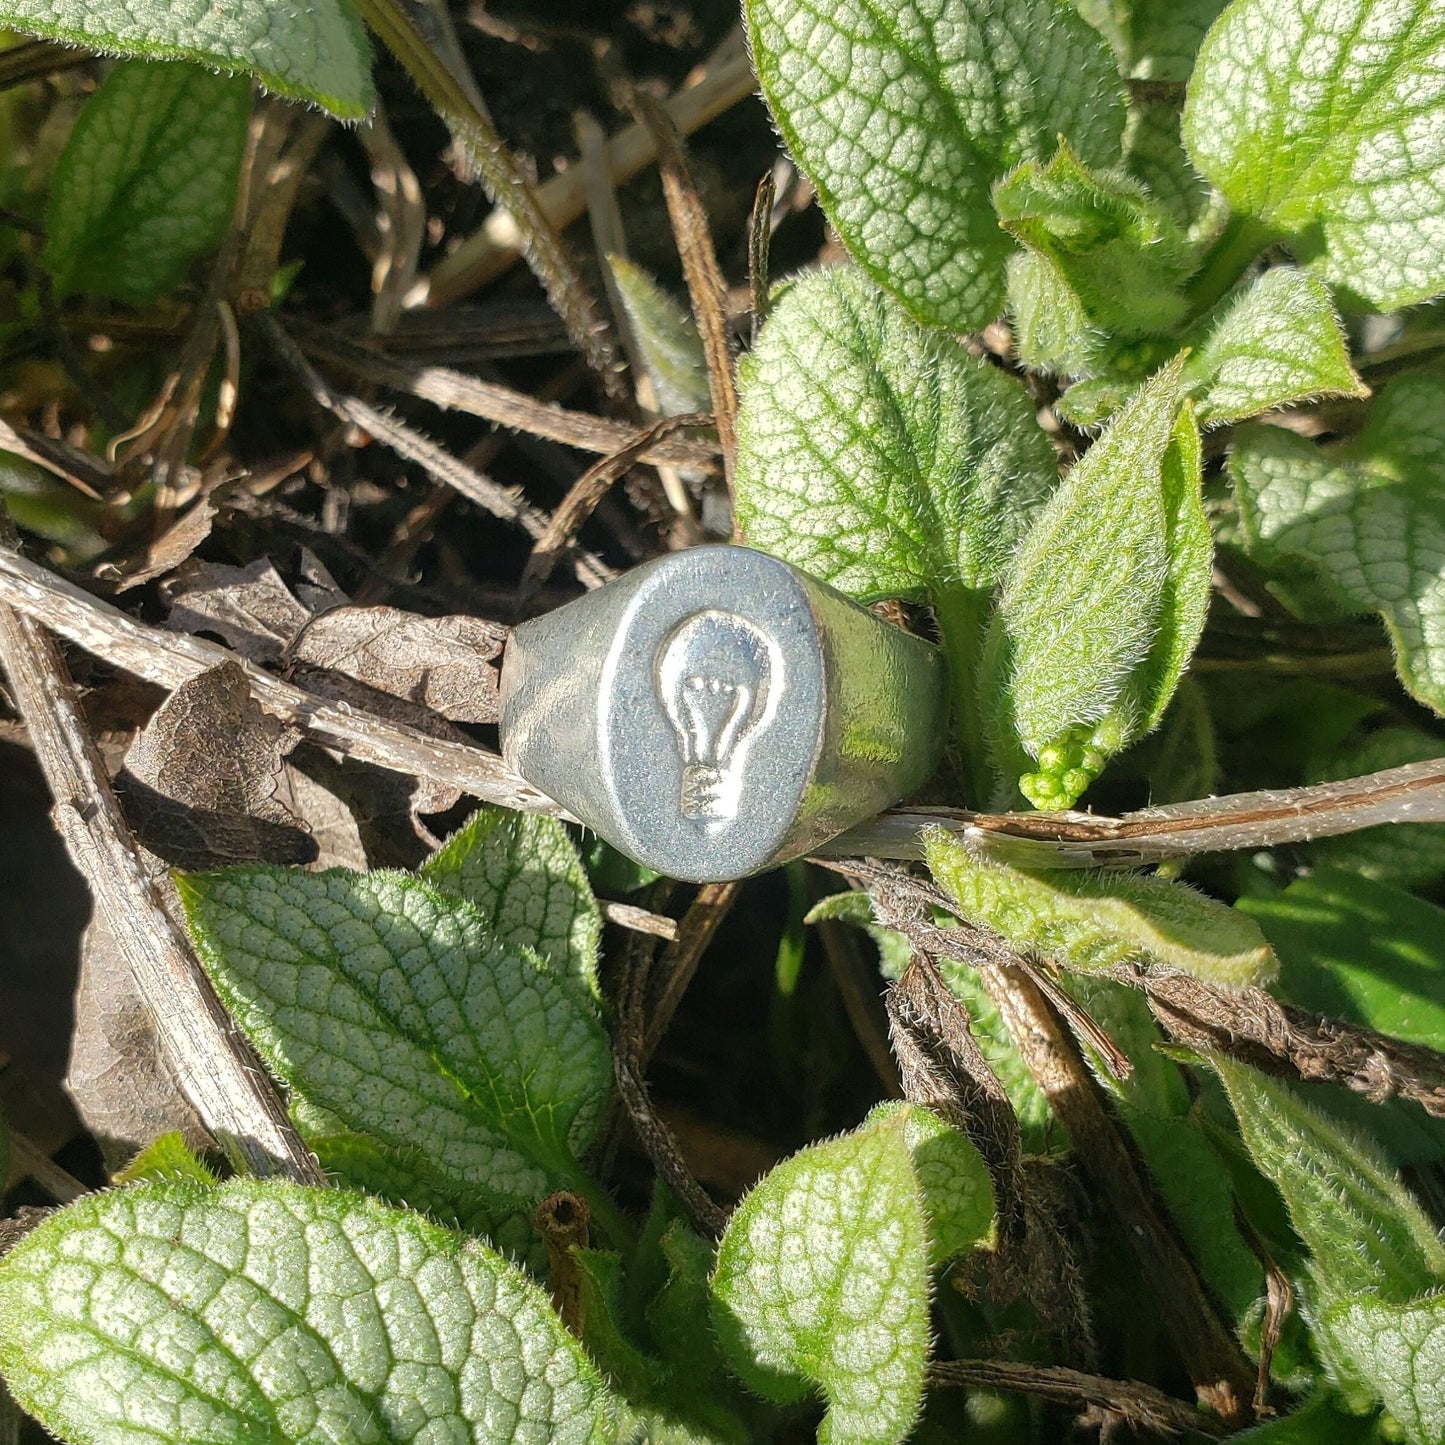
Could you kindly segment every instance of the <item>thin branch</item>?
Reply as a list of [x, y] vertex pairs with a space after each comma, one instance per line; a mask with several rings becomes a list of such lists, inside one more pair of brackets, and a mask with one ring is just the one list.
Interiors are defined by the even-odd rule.
[[633, 87], [628, 100], [639, 121], [650, 131], [658, 148], [664, 195], [706, 360], [713, 413], [723, 456], [725, 479], [731, 496], [736, 449], [736, 423], [738, 404], [733, 355], [727, 326], [726, 287], [712, 241], [707, 214], [698, 195], [678, 130], [663, 106], [647, 92]]
[[[379, 440], [400, 455], [421, 465], [434, 479], [448, 486], [492, 514], [516, 525], [535, 539], [546, 533], [548, 517], [525, 500], [517, 489], [503, 487], [395, 418], [353, 396], [333, 391], [304, 357], [300, 350], [269, 312], [261, 312], [253, 318], [284, 363], [297, 375], [320, 406]], [[589, 586], [598, 587], [613, 576], [611, 569], [585, 552], [578, 554], [576, 566], [579, 579]]]
[[736, 901], [742, 885], [740, 881], [703, 884], [678, 926], [677, 935], [664, 951], [658, 966], [651, 1005], [647, 1012], [637, 1059], [638, 1068], [644, 1068], [663, 1037], [694, 975], [703, 954]]
[[[299, 728], [309, 740], [356, 759], [406, 774], [447, 784], [484, 800], [522, 811], [559, 814], [557, 805], [522, 780], [489, 750], [432, 737], [354, 706], [329, 702], [271, 675], [227, 649], [198, 638], [145, 625], [24, 558], [0, 548], [0, 602], [25, 613], [110, 664], [169, 689], [222, 662], [234, 661], [246, 671], [255, 697], [270, 713]], [[0, 443], [6, 429], [0, 423]]]
[[709, 426], [713, 418], [705, 414], [687, 414], [663, 418], [635, 432], [628, 444], [588, 469], [569, 490], [557, 508], [542, 535], [536, 540], [519, 585], [519, 606], [523, 606], [548, 579], [556, 564], [566, 552], [609, 489], [662, 438], [682, 428]]
[[995, 1003], [1028, 1067], [1068, 1134], [1076, 1164], [1118, 1222], [1121, 1235], [1132, 1248], [1151, 1297], [1157, 1302], [1162, 1323], [1201, 1399], [1227, 1421], [1237, 1426], [1247, 1421], [1255, 1384], [1255, 1371], [1212, 1302], [1162, 1202], [1156, 1194], [1107, 1104], [1102, 1088], [1038, 988], [1024, 971], [989, 953], [978, 965], [979, 978]]
[[292, 1126], [277, 1095], [236, 1032], [200, 966], [184, 932], [167, 909], [117, 803], [102, 760], [86, 728], [76, 693], [58, 649], [38, 623], [0, 606], [0, 657], [54, 801], [52, 817], [153, 1013], [157, 1035], [180, 1088], [237, 1169], [260, 1176], [283, 1174], [303, 1183], [324, 1184], [324, 1176]]
[[580, 352], [612, 393], [620, 388], [618, 357], [609, 328], [567, 250], [559, 232], [528, 183], [517, 162], [488, 117], [417, 28], [411, 17], [396, 0], [357, 0], [362, 17], [409, 74], [451, 132], [457, 144], [476, 171], [492, 202], [505, 206], [517, 225], [524, 255]]
[[[521, 254], [522, 237], [510, 214], [499, 208], [486, 222], [435, 266], [408, 300], [410, 306], [441, 306], [459, 299], [504, 273]], [[679, 131], [686, 136], [756, 92], [757, 85], [740, 29], [735, 29], [704, 64], [694, 82], [677, 91], [667, 102], [667, 109]], [[574, 164], [536, 188], [534, 193], [539, 209], [558, 230], [578, 219], [587, 210], [582, 167]], [[656, 159], [655, 143], [643, 126], [633, 124], [608, 142], [612, 179], [620, 185]]]
[[920, 831], [929, 825], [943, 827], [961, 842], [983, 848], [992, 856], [1027, 867], [1066, 868], [1137, 866], [1194, 854], [1262, 848], [1356, 831], [1381, 824], [1445, 821], [1445, 757], [1308, 787], [1237, 794], [1145, 809], [1116, 818], [1076, 812], [989, 814], [942, 808], [895, 809], [836, 838], [816, 850], [829, 857], [860, 855], [905, 859], [921, 859]]
[[1135, 1430], [1175, 1434], [1194, 1434], [1217, 1439], [1229, 1432], [1224, 1423], [1149, 1385], [1133, 1380], [1116, 1380], [1063, 1367], [978, 1359], [934, 1362], [928, 1369], [929, 1384], [1023, 1395], [1059, 1403], [1090, 1406], [1118, 1418]]
[[1413, 1100], [1433, 1116], [1445, 1118], [1445, 1054], [1367, 1028], [1324, 1017], [1279, 1001], [1257, 988], [1225, 989], [1185, 975], [1157, 976], [1122, 968], [1112, 972], [1117, 979], [1143, 990], [1156, 1019], [1173, 1040], [1192, 1048], [1225, 1053], [1269, 1073], [1292, 1078], [1340, 1083], [1378, 1104], [1394, 1096]]
[[[863, 854], [881, 858], [916, 859], [922, 855], [917, 832], [926, 825], [942, 823], [965, 841], [997, 857], [1035, 867], [1067, 868], [1151, 862], [1192, 853], [1275, 844], [1357, 830], [1386, 822], [1445, 821], [1445, 760], [1434, 760], [1333, 783], [1267, 794], [1244, 794], [1149, 810], [1114, 819], [1076, 813], [983, 815], [956, 810], [895, 810], [833, 840], [817, 851], [828, 865]], [[270, 710], [303, 729], [312, 740], [377, 766], [447, 784], [480, 798], [525, 812], [562, 815], [561, 807], [521, 779], [488, 749], [430, 738], [370, 714], [340, 709], [249, 665], [255, 696]], [[197, 638], [146, 626], [27, 559], [0, 550], [0, 602], [16, 608], [118, 667], [170, 688], [235, 654]], [[0, 446], [37, 459], [64, 476], [67, 460], [0, 421]]]
[[1255, 1370], [1213, 1304], [1161, 1198], [1157, 1194], [1097, 1080], [1031, 972], [1001, 940], [974, 926], [940, 929], [931, 924], [938, 891], [901, 871], [875, 868], [870, 890], [879, 922], [904, 932], [918, 949], [952, 956], [973, 969], [997, 1008], [1021, 1056], [1070, 1138], [1072, 1158], [1119, 1224], [1120, 1233], [1132, 1249], [1171, 1340], [1202, 1401], [1235, 1426], [1247, 1422], [1255, 1385]]
[[[327, 328], [297, 319], [292, 325], [300, 345], [309, 354], [342, 367], [361, 378], [417, 397], [445, 409], [464, 412], [506, 427], [604, 456], [620, 450], [634, 437], [634, 427], [544, 402], [506, 387], [442, 366], [420, 366], [361, 345]], [[673, 436], [660, 439], [638, 458], [651, 464], [704, 469], [715, 467], [719, 453], [716, 442]]]

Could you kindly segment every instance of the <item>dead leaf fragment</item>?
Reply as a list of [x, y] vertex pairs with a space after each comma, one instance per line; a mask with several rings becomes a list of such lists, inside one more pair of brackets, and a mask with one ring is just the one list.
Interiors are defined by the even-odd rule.
[[313, 612], [293, 595], [268, 557], [262, 557], [244, 568], [203, 562], [184, 567], [164, 591], [172, 607], [166, 624], [170, 629], [189, 633], [210, 632], [219, 635], [234, 650], [249, 660], [261, 664], [277, 661], [310, 620]]
[[343, 673], [375, 689], [424, 706], [453, 721], [465, 723], [495, 723], [499, 715], [497, 662], [506, 640], [507, 628], [484, 619], [461, 615], [429, 618], [388, 607], [346, 607], [334, 608], [311, 621], [290, 648], [296, 663]]
[[127, 960], [122, 956], [103, 920], [97, 915], [84, 934], [75, 1003], [75, 1024], [64, 1084], [83, 1121], [99, 1143], [108, 1172], [114, 1173], [161, 1133], [180, 1131], [193, 1148], [209, 1147], [208, 1135], [163, 1063], [150, 1008], [140, 994]]
[[206, 870], [246, 861], [291, 864], [311, 862], [318, 846], [276, 795], [284, 759], [299, 739], [299, 733], [263, 711], [251, 696], [249, 681], [239, 664], [226, 662], [189, 680], [172, 693], [129, 749], [117, 786], [128, 818], [144, 845], [170, 864], [189, 870]]

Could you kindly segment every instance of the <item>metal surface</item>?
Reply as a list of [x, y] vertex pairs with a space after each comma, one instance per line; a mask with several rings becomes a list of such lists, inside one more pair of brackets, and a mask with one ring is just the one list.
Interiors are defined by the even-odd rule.
[[712, 546], [680, 552], [649, 563], [582, 599], [513, 629], [503, 666], [501, 735], [504, 758], [517, 772], [634, 860], [677, 879], [709, 881], [745, 876], [798, 855], [914, 791], [936, 767], [946, 731], [947, 701], [943, 660], [936, 648], [883, 622], [832, 589], [768, 555], [738, 546]]

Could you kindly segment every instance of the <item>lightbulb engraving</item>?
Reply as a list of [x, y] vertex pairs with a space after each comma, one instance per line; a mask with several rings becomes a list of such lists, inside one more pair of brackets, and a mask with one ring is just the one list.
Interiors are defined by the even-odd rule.
[[776, 642], [749, 620], [732, 612], [710, 609], [691, 614], [675, 627], [658, 650], [654, 667], [657, 694], [678, 735], [683, 766], [680, 801], [681, 816], [711, 829], [737, 816], [747, 751], [772, 720], [783, 684], [783, 656]]

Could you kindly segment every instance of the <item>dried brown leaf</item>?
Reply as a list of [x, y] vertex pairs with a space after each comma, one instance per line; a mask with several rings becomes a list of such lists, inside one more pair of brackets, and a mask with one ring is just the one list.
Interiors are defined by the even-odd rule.
[[455, 722], [495, 723], [499, 717], [498, 662], [508, 629], [483, 619], [461, 615], [428, 618], [387, 607], [347, 607], [334, 608], [311, 621], [292, 644], [291, 657], [298, 663], [342, 673], [382, 693], [421, 705]]
[[313, 861], [317, 845], [276, 795], [283, 760], [301, 734], [263, 711], [252, 697], [248, 679], [238, 663], [224, 663], [177, 687], [131, 746], [117, 785], [129, 821], [145, 847], [167, 862], [189, 870], [202, 870], [244, 861], [293, 864]]
[[234, 650], [251, 661], [263, 664], [276, 661], [311, 619], [312, 612], [293, 595], [268, 557], [262, 557], [243, 568], [202, 561], [184, 569], [165, 591], [171, 607], [167, 627], [187, 633], [210, 632], [219, 636]]
[[75, 998], [75, 1024], [64, 1084], [82, 1120], [99, 1143], [107, 1170], [113, 1174], [160, 1134], [178, 1130], [195, 1149], [209, 1147], [211, 1141], [162, 1060], [151, 1011], [141, 995], [128, 964], [103, 919], [96, 916], [82, 939], [80, 971]]

